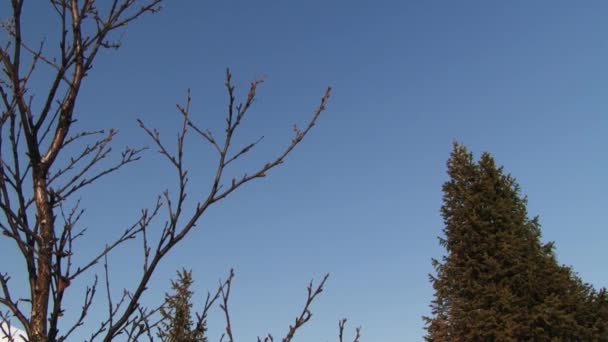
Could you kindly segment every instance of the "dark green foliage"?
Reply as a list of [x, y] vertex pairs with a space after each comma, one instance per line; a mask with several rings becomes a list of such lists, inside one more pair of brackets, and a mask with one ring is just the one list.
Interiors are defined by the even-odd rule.
[[191, 271], [182, 270], [177, 272], [177, 280], [172, 280], [172, 287], [174, 294], [165, 294], [165, 305], [160, 311], [163, 320], [161, 324], [157, 335], [162, 341], [169, 342], [208, 342], [205, 336], [206, 328], [206, 322], [202, 321], [193, 328], [193, 323], [191, 318], [192, 298], [193, 292], [189, 289], [193, 283]]
[[441, 211], [445, 224], [440, 244], [446, 248], [447, 254], [441, 261], [433, 260], [437, 275], [430, 278], [436, 292], [432, 305], [432, 317], [426, 317], [428, 341], [585, 341], [608, 340], [607, 296], [604, 290], [597, 292], [589, 285], [583, 283], [569, 267], [560, 266], [556, 260], [552, 243], [542, 244], [539, 218], [528, 219], [525, 197], [521, 197], [519, 186], [513, 177], [503, 173], [502, 167], [497, 167], [492, 157], [485, 152], [477, 163], [464, 146], [456, 144], [447, 165], [450, 180], [443, 185], [443, 204]]

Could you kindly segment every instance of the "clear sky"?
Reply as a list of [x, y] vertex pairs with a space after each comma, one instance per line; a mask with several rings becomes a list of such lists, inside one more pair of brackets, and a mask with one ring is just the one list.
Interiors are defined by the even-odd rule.
[[[436, 238], [441, 232], [441, 185], [446, 179], [445, 164], [455, 139], [467, 145], [477, 155], [487, 150], [517, 178], [529, 200], [529, 215], [540, 215], [544, 240], [556, 241], [558, 261], [573, 266], [583, 279], [599, 287], [608, 285], [607, 259], [608, 158], [608, 1], [533, 1], [284, 1], [272, 0], [206, 1], [167, 1], [162, 13], [144, 18], [126, 29], [121, 50], [102, 52], [85, 84], [78, 108], [79, 128], [119, 128], [117, 147], [151, 145], [134, 120], [141, 118], [173, 140], [179, 118], [174, 105], [183, 101], [187, 89], [192, 88], [194, 120], [217, 129], [225, 112], [224, 69], [230, 67], [241, 92], [254, 77], [267, 77], [243, 130], [242, 141], [265, 135], [262, 145], [246, 161], [234, 166], [239, 174], [268, 160], [291, 140], [293, 122], [305, 123], [329, 84], [335, 92], [317, 127], [284, 165], [215, 206], [186, 241], [165, 260], [153, 280], [146, 303], [157, 304], [178, 267], [193, 269], [198, 300], [234, 267], [236, 273], [231, 304], [234, 333], [239, 340], [250, 341], [269, 332], [282, 337], [303, 305], [307, 282], [331, 272], [325, 291], [313, 305], [313, 318], [298, 337], [298, 341], [335, 341], [338, 319], [348, 316], [351, 329], [361, 324], [364, 342], [420, 341], [424, 333], [422, 315], [428, 314], [433, 292], [428, 279], [432, 258], [443, 254]], [[175, 185], [174, 173], [161, 157], [150, 150], [142, 161], [109, 177], [81, 194], [88, 211], [84, 221], [90, 232], [82, 248], [93, 252], [135, 220], [141, 207], [153, 204], [156, 194]], [[186, 158], [191, 170], [191, 200], [208, 190], [212, 149], [191, 138]], [[132, 243], [109, 257], [117, 293], [140, 272], [140, 243]], [[52, 18], [49, 7], [30, 0], [25, 25], [32, 28], [31, 38], [40, 38]], [[2, 251], [2, 270], [22, 269], [13, 254]], [[213, 340], [223, 326], [218, 309], [209, 321]], [[68, 302], [78, 309], [81, 299], [76, 291]], [[101, 318], [106, 309], [102, 304], [96, 315]]]

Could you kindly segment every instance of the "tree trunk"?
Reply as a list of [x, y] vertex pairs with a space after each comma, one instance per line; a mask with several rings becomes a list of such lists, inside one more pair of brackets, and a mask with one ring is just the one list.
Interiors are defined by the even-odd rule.
[[30, 342], [40, 342], [47, 341], [47, 322], [50, 291], [52, 264], [52, 251], [54, 235], [54, 216], [52, 210], [52, 206], [49, 200], [46, 179], [46, 172], [39, 169], [34, 172], [34, 186], [35, 202], [37, 210], [37, 220], [39, 227], [38, 243], [40, 247], [38, 250], [37, 263], [37, 277], [35, 280], [35, 287], [32, 292], [31, 331]]

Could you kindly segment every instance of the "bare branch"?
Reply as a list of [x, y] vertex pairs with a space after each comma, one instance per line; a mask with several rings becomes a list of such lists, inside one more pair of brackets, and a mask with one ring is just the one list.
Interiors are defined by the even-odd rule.
[[318, 294], [319, 295], [323, 290], [323, 287], [329, 276], [329, 274], [326, 274], [323, 279], [317, 287], [313, 291], [313, 282], [311, 281], [307, 288], [307, 299], [303, 309], [301, 313], [295, 320], [294, 324], [290, 326], [287, 334], [282, 340], [282, 342], [290, 342], [294, 336], [298, 329], [300, 329], [305, 323], [309, 321], [312, 316], [312, 314], [309, 308], [312, 303]]
[[[343, 342], [343, 336], [345, 327], [347, 320], [345, 317], [344, 319], [340, 320], [338, 326], [339, 324], [339, 342]], [[360, 333], [361, 329], [362, 328], [359, 327], [355, 328], [355, 336], [353, 340], [353, 342], [359, 342], [360, 337]]]
[[66, 341], [69, 336], [79, 327], [82, 326], [92, 304], [96, 291], [97, 284], [98, 278], [96, 275], [94, 282], [92, 286], [86, 288], [85, 293], [83, 306], [82, 306], [80, 315], [76, 322], [69, 328], [65, 334], [58, 339], [58, 341]]
[[223, 192], [218, 193], [213, 199], [214, 202], [221, 200], [242, 185], [254, 179], [258, 178], [265, 177], [267, 172], [273, 168], [283, 163], [286, 158], [291, 152], [304, 138], [316, 123], [320, 115], [325, 109], [331, 93], [331, 88], [328, 88], [321, 100], [321, 103], [314, 113], [313, 117], [304, 130], [295, 129], [295, 136], [286, 149], [274, 160], [266, 164], [256, 171], [249, 175], [245, 174], [241, 179], [233, 181], [230, 187]]
[[[228, 276], [225, 281], [220, 281], [220, 284], [215, 292], [213, 296], [211, 296], [211, 293], [207, 293], [205, 303], [202, 310], [200, 314], [197, 312], [196, 314], [197, 320], [196, 324], [197, 328], [203, 326], [207, 319], [210, 310], [213, 306], [216, 301], [222, 296], [222, 299], [226, 301], [225, 306], [227, 309], [227, 304], [229, 292], [224, 290], [225, 288], [229, 287], [234, 277], [234, 273], [233, 269], [231, 269]], [[226, 295], [224, 299], [224, 294]], [[229, 322], [229, 320], [226, 321]], [[226, 324], [229, 325], [229, 323]]]
[[75, 273], [68, 278], [72, 280], [99, 262], [100, 259], [105, 257], [108, 253], [118, 246], [127, 241], [134, 238], [142, 231], [143, 227], [147, 227], [150, 223], [157, 215], [162, 205], [160, 198], [158, 198], [155, 206], [150, 213], [147, 208], [143, 210], [137, 222], [123, 232], [123, 234], [112, 243], [107, 245], [102, 251], [86, 264], [78, 268]]
[[[297, 132], [296, 136], [285, 150], [274, 161], [267, 163], [252, 176], [245, 175], [238, 181], [233, 181], [231, 186], [227, 190], [220, 192], [222, 179], [226, 164], [230, 159], [228, 155], [234, 134], [254, 100], [257, 87], [263, 81], [257, 80], [251, 82], [247, 96], [244, 102], [235, 105], [234, 87], [231, 82], [231, 74], [227, 70], [226, 77], [226, 85], [229, 97], [229, 102], [224, 140], [219, 153], [214, 181], [205, 201], [198, 204], [195, 211], [179, 230], [177, 226], [181, 213], [181, 207], [185, 200], [186, 173], [183, 169], [183, 139], [187, 132], [187, 127], [192, 127], [189, 118], [190, 99], [189, 95], [185, 106], [179, 110], [185, 120], [178, 137], [176, 154], [172, 154], [161, 140], [159, 131], [148, 127], [140, 120], [138, 121], [140, 126], [153, 141], [159, 149], [159, 153], [168, 159], [177, 172], [179, 184], [179, 194], [175, 211], [166, 191], [165, 195], [170, 217], [169, 221], [163, 230], [153, 257], [149, 259], [149, 263], [146, 267], [129, 303], [120, 317], [108, 331], [106, 340], [112, 339], [128, 321], [128, 317], [136, 311], [139, 299], [145, 290], [150, 279], [156, 267], [163, 257], [188, 234], [208, 207], [224, 198], [243, 184], [256, 178], [265, 177], [265, 172], [281, 164], [287, 156], [302, 140], [315, 124], [325, 107], [330, 95], [330, 89], [328, 88], [312, 118], [304, 131]], [[239, 157], [247, 152], [237, 153]]]
[[7, 307], [11, 312], [20, 322], [26, 329], [29, 327], [28, 321], [25, 315], [18, 306], [18, 300], [16, 301], [12, 299], [8, 283], [11, 277], [6, 274], [0, 274], [0, 286], [2, 289], [2, 295], [0, 298], [0, 303]]
[[230, 316], [228, 306], [228, 302], [230, 294], [231, 286], [234, 274], [232, 269], [228, 278], [223, 284], [220, 282], [219, 290], [222, 298], [222, 303], [220, 303], [220, 307], [224, 313], [226, 322], [225, 332], [229, 342], [233, 342], [232, 327], [231, 328]]
[[227, 160], [224, 164], [224, 166], [228, 166], [229, 164], [237, 159], [251, 150], [260, 142], [261, 142], [264, 137], [263, 136], [258, 139], [258, 140], [254, 142], [249, 144], [243, 148], [237, 153], [232, 157]]

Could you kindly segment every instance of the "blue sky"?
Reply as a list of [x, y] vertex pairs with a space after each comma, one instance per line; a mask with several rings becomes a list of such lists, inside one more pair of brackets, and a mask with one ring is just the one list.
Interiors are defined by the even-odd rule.
[[[365, 341], [416, 341], [424, 335], [422, 318], [433, 295], [427, 274], [432, 272], [431, 258], [443, 255], [436, 238], [441, 232], [441, 184], [446, 180], [445, 165], [454, 140], [464, 143], [477, 155], [487, 150], [517, 178], [529, 200], [529, 215], [540, 215], [544, 240], [556, 241], [558, 261], [573, 266], [583, 279], [599, 287], [607, 285], [606, 258], [607, 224], [608, 71], [607, 2], [530, 1], [201, 1], [167, 2], [162, 13], [144, 18], [126, 29], [121, 50], [102, 52], [84, 86], [78, 109], [78, 128], [117, 128], [121, 132], [116, 145], [152, 145], [134, 121], [139, 117], [172, 140], [179, 124], [175, 104], [182, 102], [189, 87], [192, 91], [194, 119], [204, 126], [219, 129], [225, 112], [224, 69], [230, 67], [242, 95], [250, 80], [265, 75], [266, 80], [241, 134], [241, 143], [265, 135], [264, 143], [246, 160], [234, 166], [239, 174], [267, 161], [290, 141], [292, 123], [306, 123], [327, 85], [335, 88], [329, 106], [312, 133], [281, 168], [273, 170], [266, 178], [242, 189], [209, 211], [196, 230], [162, 264], [145, 301], [157, 303], [177, 268], [193, 269], [198, 299], [233, 267], [236, 273], [231, 306], [235, 336], [240, 340], [252, 340], [269, 332], [279, 338], [303, 306], [307, 281], [332, 273], [325, 291], [312, 308], [314, 316], [298, 337], [299, 341], [335, 341], [338, 319], [348, 316], [351, 329], [361, 324]], [[84, 220], [90, 231], [81, 248], [88, 254], [134, 221], [141, 207], [152, 204], [156, 194], [175, 185], [175, 176], [162, 158], [150, 150], [142, 161], [111, 176], [81, 194], [88, 213]], [[213, 151], [198, 140], [190, 139], [187, 157], [191, 180], [190, 197], [202, 196], [208, 188]], [[119, 250], [110, 259], [116, 293], [136, 279], [140, 246], [136, 242]], [[49, 9], [32, 1], [26, 11], [32, 39], [42, 38], [52, 18]], [[3, 267], [10, 271], [20, 266], [12, 254], [3, 252]], [[223, 325], [217, 309], [210, 322], [211, 332], [216, 335]], [[77, 308], [81, 300], [76, 292], [69, 301]], [[106, 311], [101, 305], [98, 318]]]

